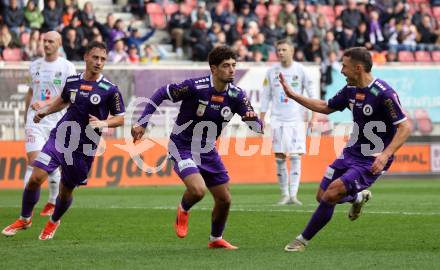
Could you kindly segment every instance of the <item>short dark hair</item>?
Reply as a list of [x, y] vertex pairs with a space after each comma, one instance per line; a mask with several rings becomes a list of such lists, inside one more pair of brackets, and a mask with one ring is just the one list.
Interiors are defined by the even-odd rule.
[[363, 66], [365, 71], [369, 73], [370, 71], [371, 73], [372, 66], [373, 64], [371, 55], [369, 51], [364, 47], [353, 47], [348, 49], [344, 52], [343, 56], [348, 57], [353, 61], [361, 63]]
[[87, 53], [91, 51], [91, 50], [95, 48], [104, 49], [107, 53], [107, 47], [104, 43], [97, 41], [93, 41], [91, 42], [87, 45], [85, 53]]
[[276, 42], [276, 47], [279, 45], [283, 44], [287, 44], [289, 47], [293, 47], [293, 43], [288, 39], [281, 39], [277, 41]]
[[208, 61], [210, 66], [212, 65], [217, 66], [221, 64], [224, 60], [232, 59], [237, 60], [237, 56], [236, 54], [230, 47], [226, 46], [220, 46], [215, 48], [209, 53], [208, 57]]

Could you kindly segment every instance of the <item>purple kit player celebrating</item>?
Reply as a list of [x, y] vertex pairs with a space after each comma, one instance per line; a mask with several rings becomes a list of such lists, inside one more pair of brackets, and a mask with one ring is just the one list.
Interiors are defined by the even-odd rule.
[[345, 51], [343, 57], [342, 74], [346, 77], [347, 85], [327, 102], [320, 100], [307, 98], [295, 93], [290, 87], [281, 74], [280, 81], [287, 96], [313, 111], [328, 114], [348, 108], [353, 112], [354, 130], [348, 145], [344, 148], [342, 156], [335, 161], [328, 167], [316, 196], [319, 205], [312, 216], [304, 231], [285, 247], [285, 251], [304, 251], [307, 244], [331, 219], [336, 204], [347, 202], [353, 203], [348, 215], [350, 220], [355, 220], [360, 216], [362, 207], [371, 197], [371, 192], [367, 190], [391, 165], [394, 153], [402, 146], [410, 134], [410, 128], [395, 91], [383, 80], [373, 78], [371, 74], [372, 62], [370, 53], [363, 47], [355, 47]]
[[[34, 168], [29, 181], [23, 193], [21, 215], [18, 220], [4, 229], [1, 233], [7, 236], [13, 236], [18, 231], [30, 227], [33, 208], [39, 199], [41, 185], [50, 173], [61, 166], [61, 176], [60, 191], [57, 198], [54, 212], [39, 236], [39, 240], [47, 240], [53, 237], [60, 223], [60, 219], [70, 206], [73, 199], [72, 195], [74, 188], [87, 183], [87, 176], [92, 164], [101, 134], [101, 129], [105, 127], [115, 127], [123, 125], [124, 121], [123, 115], [125, 110], [121, 94], [116, 86], [103, 77], [101, 73], [107, 58], [107, 49], [103, 43], [93, 42], [88, 45], [84, 58], [86, 65], [86, 69], [84, 73], [68, 77], [61, 95], [54, 100], [51, 104], [37, 112], [33, 120], [37, 123], [43, 118], [64, 108], [69, 105], [66, 113], [52, 131], [48, 140], [33, 164]], [[113, 115], [108, 119], [109, 114]]]
[[178, 207], [175, 228], [177, 236], [181, 238], [187, 236], [189, 209], [204, 197], [206, 187], [210, 191], [214, 198], [215, 203], [212, 214], [212, 221], [209, 248], [215, 248], [238, 249], [222, 238], [231, 202], [231, 195], [229, 191], [229, 176], [215, 147], [215, 142], [223, 129], [235, 113], [239, 114], [245, 122], [257, 132], [262, 133], [262, 126], [243, 90], [232, 84], [234, 78], [236, 65], [236, 55], [230, 48], [223, 46], [212, 50], [209, 55], [209, 63], [212, 75], [200, 78], [186, 80], [179, 84], [170, 84], [158, 89], [151, 98], [152, 104], [148, 104], [138, 122], [132, 129], [132, 134], [135, 141], [141, 139], [144, 134], [149, 118], [160, 104], [166, 99], [175, 102], [182, 101], [174, 130], [170, 137], [170, 142], [168, 150], [174, 162], [174, 169], [186, 186], [181, 202]]

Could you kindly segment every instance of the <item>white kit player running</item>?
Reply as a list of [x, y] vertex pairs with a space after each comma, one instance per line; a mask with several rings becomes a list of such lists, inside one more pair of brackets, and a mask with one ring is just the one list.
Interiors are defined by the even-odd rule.
[[[34, 123], [33, 119], [37, 110], [41, 109], [54, 100], [54, 98], [60, 95], [65, 84], [67, 77], [76, 73], [74, 65], [66, 59], [58, 56], [58, 51], [62, 43], [61, 35], [55, 31], [51, 31], [44, 34], [43, 39], [45, 56], [32, 62], [29, 69], [31, 78], [30, 87], [26, 97], [25, 125], [26, 141], [25, 145], [27, 156], [28, 164], [24, 179], [24, 185], [26, 186], [32, 173], [33, 168], [31, 165], [42, 149], [49, 137], [51, 131], [62, 117], [66, 110], [45, 117], [40, 123]], [[48, 187], [49, 191], [49, 196], [48, 201], [40, 214], [43, 216], [49, 216], [53, 213], [56, 199], [58, 193], [60, 177], [60, 171], [58, 169], [49, 175]]]
[[[312, 88], [312, 81], [306, 72], [302, 64], [293, 61], [294, 47], [288, 40], [279, 40], [276, 44], [276, 51], [280, 63], [275, 65], [268, 70], [263, 85], [263, 93], [261, 103], [261, 111], [260, 118], [263, 121], [271, 103], [271, 114], [270, 123], [272, 130], [272, 139], [273, 151], [275, 155], [277, 175], [281, 191], [281, 199], [278, 204], [295, 204], [300, 205], [302, 204], [297, 197], [301, 174], [301, 155], [306, 153], [306, 145], [307, 111], [300, 105], [286, 96], [278, 78], [281, 72], [295, 91], [302, 94], [306, 91], [308, 96], [316, 98]], [[288, 155], [290, 163], [290, 172], [288, 173], [286, 160]], [[312, 112], [312, 122], [316, 116]]]

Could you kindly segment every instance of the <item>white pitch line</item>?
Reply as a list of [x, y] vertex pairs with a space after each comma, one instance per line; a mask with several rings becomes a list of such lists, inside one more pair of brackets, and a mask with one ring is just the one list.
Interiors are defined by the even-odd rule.
[[[166, 210], [175, 211], [177, 207], [173, 206], [150, 206], [152, 207], [144, 206], [126, 206], [111, 205], [107, 206], [75, 206], [72, 208], [83, 209], [133, 209], [156, 210]], [[233, 212], [275, 212], [286, 213], [313, 213], [314, 209], [275, 209], [268, 209], [258, 208], [260, 209], [250, 208], [232, 207], [231, 210]], [[362, 212], [367, 214], [390, 215], [395, 215], [418, 216], [440, 216], [440, 212], [412, 212], [404, 211], [400, 212], [390, 211], [367, 211]], [[211, 211], [213, 207], [195, 207], [193, 211]], [[0, 208], [19, 208], [22, 206], [16, 205], [0, 205]], [[339, 211], [335, 211], [335, 213], [346, 213], [346, 211], [341, 210]]]

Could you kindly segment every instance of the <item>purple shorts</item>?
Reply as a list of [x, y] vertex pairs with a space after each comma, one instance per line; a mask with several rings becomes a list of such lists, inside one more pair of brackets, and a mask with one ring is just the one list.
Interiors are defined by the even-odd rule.
[[177, 174], [182, 180], [189, 175], [196, 173], [200, 173], [204, 180], [207, 187], [211, 187], [227, 183], [229, 181], [229, 177], [226, 169], [220, 157], [216, 151], [212, 151], [212, 152], [201, 155], [200, 160], [195, 154], [194, 157], [190, 149], [178, 149], [179, 157], [175, 157], [170, 154], [170, 158], [174, 163], [174, 169]]
[[77, 153], [75, 152], [71, 153], [72, 159], [70, 164], [67, 163], [63, 153], [58, 152], [55, 146], [55, 138], [50, 137], [39, 154], [35, 160], [32, 165], [48, 172], [49, 174], [53, 172], [56, 168], [61, 167], [61, 180], [64, 186], [70, 188], [74, 188], [78, 186], [87, 184], [87, 177], [93, 161], [93, 157], [86, 156], [82, 153]]
[[343, 182], [349, 195], [354, 195], [359, 192], [370, 187], [384, 172], [388, 170], [392, 163], [392, 160], [389, 160], [383, 170], [382, 174], [374, 175], [370, 172], [371, 167], [374, 161], [375, 160], [364, 159], [351, 155], [348, 153], [344, 152], [344, 159], [337, 159], [328, 167], [324, 177], [321, 182], [320, 187], [325, 191], [332, 182], [337, 179], [340, 178]]

